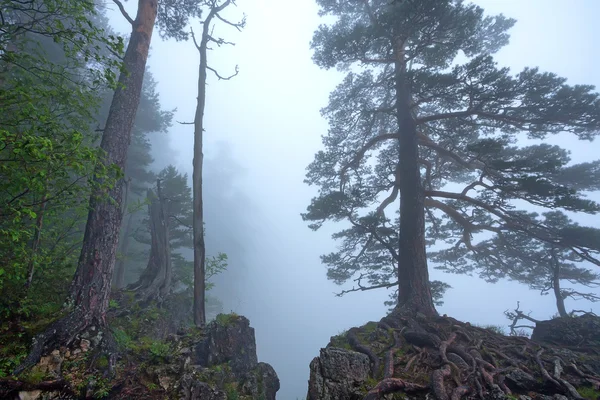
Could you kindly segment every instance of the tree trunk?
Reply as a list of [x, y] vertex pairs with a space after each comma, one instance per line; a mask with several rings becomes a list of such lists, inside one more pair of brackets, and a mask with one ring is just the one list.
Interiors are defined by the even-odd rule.
[[127, 220], [120, 250], [121, 257], [116, 265], [116, 269], [115, 288], [120, 289], [124, 287], [124, 276], [126, 256], [127, 254], [130, 240], [130, 236], [133, 223], [134, 214], [131, 212]]
[[[90, 199], [90, 206], [81, 253], [75, 275], [70, 288], [70, 301], [74, 307], [72, 312], [62, 319], [52, 324], [43, 332], [35, 338], [31, 352], [21, 366], [16, 369], [15, 374], [36, 363], [45, 351], [52, 350], [58, 346], [69, 345], [80, 332], [93, 325], [104, 328], [106, 324], [105, 316], [108, 306], [117, 248], [122, 219], [123, 185], [118, 182], [112, 188], [100, 193], [93, 193]], [[106, 166], [114, 165], [124, 171], [132, 128], [139, 103], [145, 69], [153, 30], [157, 15], [157, 0], [138, 0], [138, 8], [130, 39], [123, 61], [124, 70], [119, 77], [119, 85], [115, 91], [100, 146], [105, 153], [103, 161]], [[102, 179], [95, 177], [98, 182]]]
[[[218, 13], [231, 4], [232, 0], [227, 0], [218, 7], [214, 1], [204, 22], [200, 46], [193, 35], [194, 41], [200, 56], [198, 86], [197, 106], [194, 121], [194, 139], [193, 178], [193, 233], [194, 255], [194, 322], [196, 326], [204, 326], [206, 322], [205, 300], [206, 284], [206, 278], [205, 265], [206, 253], [204, 237], [203, 204], [202, 176], [203, 172], [203, 121], [206, 99], [207, 55], [208, 43], [211, 39], [209, 31], [211, 21]], [[216, 43], [220, 42], [212, 38]]]
[[194, 317], [194, 322], [196, 326], [204, 326], [206, 322], [205, 303], [205, 262], [206, 254], [204, 236], [203, 205], [203, 190], [202, 185], [203, 163], [203, 119], [205, 107], [206, 95], [207, 61], [207, 49], [210, 21], [208, 17], [203, 26], [203, 31], [200, 45], [198, 48], [200, 55], [198, 86], [197, 106], [194, 121], [194, 147], [193, 170], [193, 233], [194, 255], [194, 305], [193, 309]]
[[[108, 305], [112, 277], [116, 256], [116, 251], [122, 220], [123, 185], [116, 183], [108, 193], [109, 201], [96, 195], [91, 197], [90, 206], [82, 250], [77, 269], [70, 291], [71, 298], [77, 308], [81, 308], [87, 319], [103, 321]], [[100, 147], [106, 152], [104, 165], [114, 165], [124, 170], [132, 129], [139, 104], [144, 75], [152, 33], [157, 14], [157, 0], [139, 0], [137, 14], [123, 62], [126, 72], [120, 74], [119, 85], [114, 94]]]
[[160, 186], [160, 179], [157, 182], [157, 196], [150, 190], [148, 190], [148, 197], [150, 201], [148, 208], [150, 220], [151, 244], [150, 256], [147, 267], [136, 284], [131, 287], [138, 292], [138, 297], [143, 301], [147, 301], [153, 299], [161, 300], [169, 293], [172, 273], [169, 237], [169, 229], [167, 215], [164, 204], [165, 203]]
[[400, 189], [400, 219], [398, 280], [399, 278], [398, 308], [419, 312], [428, 316], [437, 315], [433, 302], [431, 293], [426, 255], [425, 228], [424, 195], [420, 176], [417, 133], [416, 124], [411, 112], [411, 97], [406, 75], [406, 63], [404, 59], [404, 42], [398, 39], [396, 43], [395, 81], [396, 89], [396, 114], [399, 131]]
[[[121, 239], [119, 252], [121, 256], [116, 265], [116, 269], [114, 285], [115, 289], [120, 289], [124, 287], [124, 279], [125, 263], [129, 245], [130, 234], [132, 227], [134, 214], [131, 213], [128, 219]], [[131, 185], [131, 178], [129, 178], [126, 183], [125, 192], [123, 200], [123, 218], [125, 215], [127, 210], [128, 202], [128, 197]]]
[[552, 249], [551, 251], [553, 263], [552, 267], [553, 269], [553, 280], [552, 284], [556, 302], [557, 307], [560, 317], [570, 317], [566, 309], [564, 301], [560, 288], [560, 272], [561, 268], [555, 253], [555, 249]]
[[45, 209], [46, 208], [47, 198], [45, 193], [42, 198], [40, 208], [37, 215], [36, 222], [35, 230], [32, 245], [32, 249], [31, 260], [29, 261], [28, 276], [25, 286], [25, 290], [28, 291], [31, 286], [35, 270], [35, 260], [38, 250], [41, 239], [41, 234], [42, 228]]

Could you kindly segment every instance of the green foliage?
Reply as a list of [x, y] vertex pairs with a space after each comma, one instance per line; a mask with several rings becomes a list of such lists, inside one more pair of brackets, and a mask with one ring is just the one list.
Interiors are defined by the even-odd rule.
[[128, 349], [132, 348], [132, 340], [128, 333], [127, 332], [123, 330], [118, 328], [114, 328], [112, 331], [115, 340], [118, 346], [123, 349]]
[[226, 383], [224, 387], [226, 393], [227, 399], [228, 400], [239, 400], [239, 394], [237, 388], [237, 384], [233, 383]]
[[120, 62], [117, 57], [123, 50], [123, 40], [111, 34], [100, 24], [92, 1], [47, 0], [32, 2], [0, 1], [3, 17], [0, 42], [0, 319], [30, 321], [48, 316], [61, 306], [76, 263], [92, 186], [88, 179], [95, 170], [104, 181], [103, 185], [111, 186], [120, 173], [110, 166], [104, 167], [97, 162], [102, 155], [95, 147], [98, 135], [94, 130], [95, 112], [101, 100], [99, 93], [114, 85]]
[[149, 352], [153, 361], [158, 362], [163, 361], [171, 356], [173, 352], [172, 346], [168, 343], [160, 341], [152, 341], [149, 346]]

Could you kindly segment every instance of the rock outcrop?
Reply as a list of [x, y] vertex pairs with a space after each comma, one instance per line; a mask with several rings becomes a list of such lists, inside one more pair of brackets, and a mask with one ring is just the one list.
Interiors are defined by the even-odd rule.
[[429, 399], [447, 400], [470, 399], [511, 400], [564, 400], [577, 399], [600, 400], [600, 318], [591, 316], [548, 321], [539, 324], [533, 340], [522, 337], [503, 336], [493, 330], [472, 326], [445, 316], [429, 320], [419, 315], [392, 314], [377, 322], [372, 322], [331, 338], [330, 342], [310, 364], [310, 375], [307, 400]]
[[105, 353], [94, 348], [94, 336], [79, 337], [71, 348], [56, 349], [46, 356], [32, 369], [18, 379], [0, 379], [0, 399], [36, 400], [109, 398], [114, 399], [161, 399], [165, 398], [192, 400], [275, 400], [280, 385], [276, 372], [269, 364], [258, 362], [257, 357], [254, 331], [247, 318], [233, 314], [221, 315], [202, 329], [186, 329], [170, 335], [163, 341], [144, 336], [136, 337], [137, 343], [132, 343], [131, 338], [122, 333], [115, 335], [120, 345], [119, 358], [113, 366]]

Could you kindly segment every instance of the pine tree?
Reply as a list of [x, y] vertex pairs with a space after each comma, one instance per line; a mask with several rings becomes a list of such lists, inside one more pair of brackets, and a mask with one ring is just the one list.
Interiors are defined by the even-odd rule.
[[[476, 252], [468, 252], [460, 256], [459, 260], [454, 260], [455, 254], [451, 256], [446, 252], [438, 252], [432, 256], [448, 262], [441, 269], [456, 273], [470, 273], [478, 270], [481, 277], [490, 282], [495, 282], [499, 279], [506, 278], [528, 285], [532, 289], [544, 294], [552, 293], [555, 299], [558, 313], [562, 318], [572, 315], [565, 307], [565, 299], [570, 298], [578, 300], [582, 299], [593, 302], [600, 300], [600, 296], [592, 292], [581, 292], [575, 289], [562, 287], [561, 281], [590, 288], [600, 288], [600, 274], [595, 273], [588, 268], [589, 264], [562, 243], [538, 241], [535, 237], [519, 231], [509, 231], [476, 244]], [[582, 241], [576, 236], [585, 236], [590, 242], [590, 250], [600, 251], [600, 229], [586, 228], [574, 223], [561, 211], [550, 211], [540, 216], [536, 213], [522, 213], [521, 218], [529, 220], [531, 225], [545, 226], [562, 233], [565, 239], [572, 237], [577, 243]]]
[[[539, 206], [591, 212], [598, 211], [598, 205], [584, 198], [580, 188], [570, 186], [559, 178], [568, 170], [556, 150], [543, 144], [524, 147], [515, 144], [519, 136], [540, 140], [551, 134], [568, 131], [580, 139], [592, 139], [600, 126], [600, 101], [590, 85], [568, 86], [564, 78], [529, 67], [515, 75], [497, 65], [492, 55], [508, 42], [507, 31], [515, 22], [502, 16], [485, 16], [481, 7], [457, 1], [350, 1], [318, 0], [322, 15], [332, 15], [336, 22], [320, 26], [313, 36], [314, 61], [323, 68], [337, 67], [349, 72], [344, 80], [331, 95], [323, 114], [329, 120], [330, 130], [323, 138], [325, 150], [318, 153], [308, 169], [307, 183], [319, 186], [320, 191], [303, 216], [316, 230], [326, 221], [346, 221], [348, 227], [333, 236], [343, 241], [339, 251], [322, 257], [329, 268], [328, 277], [342, 283], [356, 275], [374, 285], [398, 282], [398, 308], [435, 316], [427, 267], [425, 217], [429, 222], [427, 232], [430, 243], [440, 239], [451, 241], [455, 248], [473, 250], [472, 234], [479, 232], [523, 232], [545, 242], [565, 239], [548, 226], [533, 226], [514, 211], [512, 202], [517, 199]], [[440, 217], [461, 232], [457, 239], [441, 227]], [[580, 242], [569, 247], [583, 258], [591, 248]], [[443, 190], [448, 183], [464, 185], [456, 192]], [[398, 196], [400, 201], [397, 217], [390, 215], [389, 206], [397, 207]]]

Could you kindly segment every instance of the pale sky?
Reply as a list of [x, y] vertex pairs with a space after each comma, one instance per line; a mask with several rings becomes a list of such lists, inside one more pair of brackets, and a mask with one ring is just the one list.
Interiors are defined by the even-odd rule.
[[[225, 307], [247, 316], [256, 331], [259, 360], [272, 363], [281, 380], [280, 399], [306, 398], [309, 363], [329, 341], [329, 337], [351, 327], [385, 316], [387, 291], [355, 293], [339, 298], [332, 295], [341, 289], [325, 279], [326, 268], [320, 264], [319, 255], [335, 250], [336, 243], [330, 237], [335, 225], [313, 233], [300, 218], [316, 190], [303, 184], [305, 169], [321, 146], [321, 136], [327, 132], [327, 124], [318, 111], [327, 104], [328, 94], [343, 78], [338, 72], [321, 70], [312, 63], [309, 42], [320, 21], [314, 1], [268, 0], [238, 0], [238, 9], [231, 8], [227, 14], [230, 19], [247, 14], [247, 27], [240, 33], [228, 27], [218, 27], [217, 32], [228, 40], [237, 42], [235, 47], [216, 49], [209, 54], [209, 65], [217, 67], [225, 76], [239, 64], [240, 75], [228, 82], [210, 79], [207, 91], [205, 154], [211, 158], [219, 141], [227, 141], [238, 164], [242, 165], [238, 188], [250, 201], [250, 207], [240, 197], [239, 210], [247, 210], [254, 229], [247, 234], [244, 281]], [[498, 54], [497, 60], [515, 73], [526, 66], [536, 66], [569, 78], [569, 83], [600, 85], [600, 59], [596, 38], [600, 38], [600, 0], [478, 0], [489, 14], [501, 13], [517, 19], [509, 45]], [[556, 312], [552, 296], [542, 296], [518, 284], [502, 281], [492, 286], [475, 277], [448, 275], [432, 270], [432, 278], [444, 280], [452, 285], [439, 312], [470, 323], [508, 325], [502, 311], [514, 307], [517, 301], [536, 318], [546, 319]], [[196, 104], [198, 55], [192, 43], [162, 42], [155, 32], [149, 64], [156, 80], [164, 109], [178, 108], [175, 120], [192, 121]], [[191, 126], [175, 124], [169, 133], [171, 149], [177, 154], [172, 163], [191, 174], [193, 131]], [[589, 161], [600, 155], [599, 143], [576, 142], [573, 137], [560, 137], [551, 141], [567, 140], [575, 161]], [[118, 31], [125, 32], [127, 27], [119, 13], [111, 13], [111, 20]], [[600, 226], [600, 218], [585, 216], [579, 222]], [[133, 14], [136, 1], [126, 4]], [[237, 265], [230, 265], [233, 276]]]

